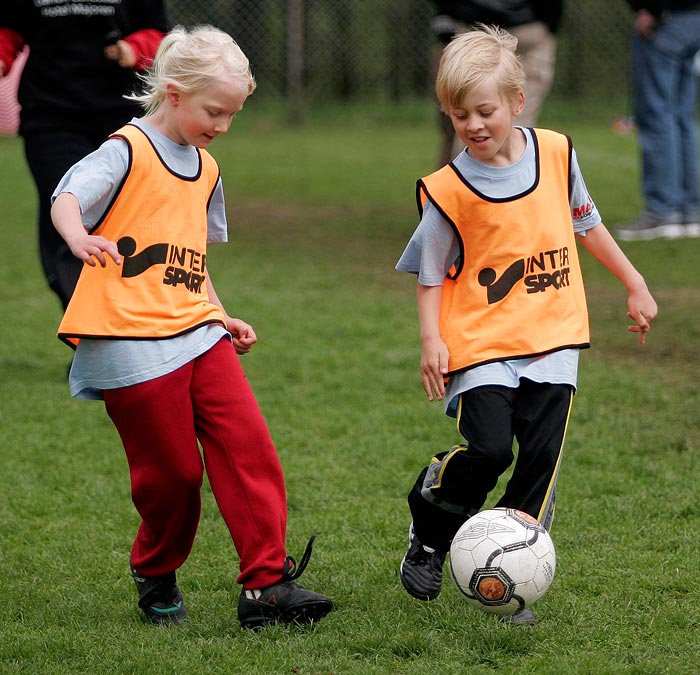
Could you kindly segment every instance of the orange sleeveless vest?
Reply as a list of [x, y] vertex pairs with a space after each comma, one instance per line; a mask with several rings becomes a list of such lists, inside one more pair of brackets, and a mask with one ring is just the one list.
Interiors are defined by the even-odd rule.
[[461, 177], [451, 164], [418, 181], [417, 194], [420, 212], [426, 199], [430, 200], [454, 229], [462, 255], [444, 280], [440, 318], [440, 333], [449, 350], [449, 374], [491, 362], [535, 356], [567, 348], [584, 348], [589, 346], [588, 312], [568, 199], [571, 155], [571, 139], [555, 132], [537, 129], [534, 133], [537, 176], [533, 187], [524, 193], [505, 199], [491, 199], [480, 193]]
[[108, 257], [106, 267], [84, 265], [74, 293], [58, 330], [58, 337], [74, 348], [82, 338], [161, 339], [177, 336], [209, 323], [225, 322], [222, 310], [209, 301], [206, 283], [207, 207], [219, 177], [219, 169], [215, 160], [205, 150], [199, 150], [200, 168], [195, 178], [186, 178], [169, 171], [146, 135], [134, 125], [126, 125], [112, 136], [125, 139], [129, 147], [129, 168], [118, 192], [102, 220], [92, 231], [117, 243], [123, 262], [118, 266]]

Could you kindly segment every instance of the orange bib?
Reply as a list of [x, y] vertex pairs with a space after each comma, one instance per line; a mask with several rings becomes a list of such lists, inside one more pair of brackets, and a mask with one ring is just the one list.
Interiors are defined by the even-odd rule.
[[101, 235], [117, 243], [123, 262], [118, 266], [108, 257], [106, 267], [84, 265], [77, 286], [58, 330], [58, 337], [75, 348], [80, 338], [159, 339], [177, 336], [209, 323], [224, 322], [223, 311], [209, 301], [206, 284], [207, 206], [220, 176], [218, 164], [206, 151], [199, 150], [200, 168], [195, 178], [187, 178], [174, 174], [162, 161], [147, 136], [135, 126], [127, 125], [113, 135], [128, 142], [130, 163], [126, 176], [108, 211], [92, 233]]
[[440, 318], [440, 333], [450, 352], [448, 370], [452, 373], [495, 361], [536, 356], [571, 347], [584, 348], [589, 346], [588, 313], [569, 204], [571, 145], [568, 137], [548, 130], [536, 130], [534, 134], [537, 177], [533, 187], [524, 193], [507, 199], [488, 198], [469, 185], [450, 164], [418, 182], [419, 210], [428, 198], [453, 227], [462, 254], [444, 281]]

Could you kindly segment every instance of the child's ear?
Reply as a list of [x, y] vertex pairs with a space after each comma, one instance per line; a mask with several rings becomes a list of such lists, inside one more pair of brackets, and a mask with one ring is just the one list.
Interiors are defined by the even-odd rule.
[[521, 114], [524, 108], [525, 102], [525, 97], [524, 92], [520, 91], [512, 110], [513, 116], [517, 116]]
[[169, 102], [173, 107], [177, 107], [180, 103], [182, 94], [181, 90], [177, 88], [174, 84], [171, 83], [166, 86], [166, 97]]

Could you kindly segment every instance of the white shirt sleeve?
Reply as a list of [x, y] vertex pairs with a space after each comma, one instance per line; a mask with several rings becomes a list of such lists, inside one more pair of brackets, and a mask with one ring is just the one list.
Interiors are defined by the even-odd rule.
[[122, 139], [114, 138], [105, 142], [96, 150], [72, 166], [61, 179], [52, 196], [52, 203], [61, 192], [72, 193], [78, 200], [85, 228], [90, 232], [100, 220], [110, 204], [128, 170], [129, 160], [128, 147]]
[[208, 232], [207, 243], [224, 243], [228, 241], [228, 224], [226, 214], [226, 207], [223, 186], [221, 177], [220, 176], [210, 201], [207, 214], [208, 218]]
[[572, 151], [570, 186], [570, 202], [572, 214], [572, 219], [575, 233], [585, 237], [585, 231], [599, 225], [602, 221], [601, 217], [594, 203], [589, 194], [580, 168], [577, 159], [575, 150]]
[[446, 274], [459, 256], [459, 244], [452, 228], [430, 201], [426, 201], [421, 220], [396, 266], [396, 270], [417, 274], [419, 283], [426, 286], [433, 286], [442, 285]]
[[[111, 203], [125, 176], [129, 166], [129, 153], [127, 143], [119, 137], [108, 140], [96, 150], [71, 167], [60, 181], [52, 196], [52, 203], [61, 192], [69, 192], [77, 198], [81, 210], [83, 225], [90, 232], [102, 218]], [[228, 241], [228, 226], [222, 181], [220, 176], [208, 207], [208, 243], [222, 243]], [[169, 160], [168, 165], [178, 173], [188, 175], [187, 171], [193, 169], [185, 163], [179, 164], [177, 155], [167, 154], [167, 145], [162, 148], [165, 157]]]

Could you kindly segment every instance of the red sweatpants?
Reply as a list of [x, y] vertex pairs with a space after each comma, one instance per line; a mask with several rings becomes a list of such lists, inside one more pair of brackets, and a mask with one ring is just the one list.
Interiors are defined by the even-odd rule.
[[286, 555], [287, 506], [283, 472], [266, 424], [232, 344], [224, 338], [209, 351], [170, 374], [132, 386], [103, 391], [106, 408], [121, 437], [129, 464], [133, 502], [142, 519], [132, 550], [131, 565], [144, 576], [161, 575], [180, 568], [191, 551], [200, 519], [203, 472], [205, 467], [213, 493], [240, 558], [240, 574], [237, 581], [250, 589], [265, 587], [279, 580]]

